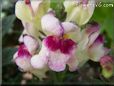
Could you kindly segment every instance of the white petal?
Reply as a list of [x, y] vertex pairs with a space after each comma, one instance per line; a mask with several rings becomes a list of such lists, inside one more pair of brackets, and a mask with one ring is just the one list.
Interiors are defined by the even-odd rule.
[[38, 42], [35, 38], [31, 37], [33, 36], [25, 35], [23, 39], [24, 41], [24, 43], [30, 53], [33, 54], [35, 53], [39, 46]]
[[101, 57], [103, 57], [105, 55], [105, 51], [103, 45], [104, 44], [100, 44], [95, 46], [94, 46], [90, 48], [88, 52], [91, 60], [95, 61], [99, 61]]
[[36, 13], [38, 10], [39, 5], [41, 4], [42, 0], [33, 0], [32, 2], [31, 0], [31, 5], [35, 14], [36, 14]]
[[15, 13], [18, 19], [19, 17], [19, 19], [27, 22], [31, 22], [32, 18], [32, 14], [29, 8], [25, 3], [24, 1], [17, 1], [15, 7]]
[[15, 61], [19, 68], [20, 68], [25, 71], [28, 71], [32, 69], [32, 67], [30, 63], [30, 58], [22, 57], [17, 57], [15, 60]]
[[48, 56], [48, 52], [47, 47], [46, 49], [43, 45], [42, 48], [38, 55], [33, 56], [31, 59], [31, 63], [34, 68], [41, 69], [44, 67], [45, 67], [45, 64], [46, 66], [48, 59], [47, 61]]
[[61, 33], [62, 28], [61, 28], [59, 20], [55, 17], [53, 16], [55, 15], [48, 13], [50, 14], [46, 14], [46, 15], [42, 17], [41, 22], [42, 27], [44, 31], [47, 31], [56, 35], [60, 35]]
[[13, 56], [13, 60], [15, 60], [18, 56], [18, 52], [16, 52]]
[[23, 34], [24, 35], [29, 33], [25, 30], [27, 29], [24, 29], [20, 37], [19, 36], [19, 41], [20, 43], [24, 42]]
[[72, 23], [68, 22], [63, 22], [62, 25], [64, 29], [64, 33], [72, 32], [77, 30], [78, 28], [79, 30], [79, 27]]

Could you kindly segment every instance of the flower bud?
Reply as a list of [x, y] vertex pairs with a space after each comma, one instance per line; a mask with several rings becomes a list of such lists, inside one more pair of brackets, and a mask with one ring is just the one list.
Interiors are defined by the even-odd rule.
[[102, 68], [102, 75], [106, 78], [110, 78], [112, 76], [114, 68], [113, 63], [113, 61], [111, 57], [109, 56], [105, 56], [100, 59], [100, 64]]
[[76, 1], [65, 0], [64, 5], [66, 13], [67, 11], [67, 16], [66, 21], [72, 21], [78, 24], [79, 25], [83, 25], [87, 23], [91, 17], [95, 8], [95, 0], [87, 0], [89, 1], [85, 0], [80, 1], [78, 0], [79, 1], [75, 0]]

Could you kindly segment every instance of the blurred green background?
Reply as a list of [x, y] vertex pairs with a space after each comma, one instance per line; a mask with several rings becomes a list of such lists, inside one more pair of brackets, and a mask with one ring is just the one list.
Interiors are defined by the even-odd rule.
[[[19, 44], [18, 39], [21, 33], [22, 33], [23, 27], [20, 20], [17, 19], [15, 15], [15, 4], [17, 0], [2, 0], [2, 9], [1, 16], [0, 20], [2, 20], [2, 84], [6, 85], [6, 84], [10, 85], [19, 84], [56, 84], [74, 84], [82, 84], [83, 81], [83, 84], [114, 84], [114, 75], [110, 78], [108, 79], [104, 78], [101, 74], [101, 69], [99, 63], [94, 63], [96, 62], [89, 61], [79, 70], [75, 72], [70, 72], [67, 70], [66, 70], [63, 72], [58, 73], [50, 71], [47, 73], [48, 77], [43, 81], [39, 81], [39, 79], [35, 77], [34, 77], [30, 80], [26, 80], [23, 78], [23, 74], [25, 73], [20, 72], [17, 66], [13, 63], [12, 59], [13, 54], [15, 53], [17, 49], [16, 46]], [[105, 46], [111, 48], [111, 52], [109, 54], [114, 57], [114, 7], [96, 7], [96, 8], [92, 17], [90, 21], [96, 21], [100, 24], [101, 28], [101, 32], [105, 37]], [[66, 12], [65, 14], [64, 9], [62, 2], [64, 1], [62, 0], [60, 1], [55, 1], [51, 2], [51, 6], [56, 12], [58, 18], [62, 21], [65, 19]], [[25, 83], [24, 82], [23, 80], [25, 80]], [[114, 3], [113, 4], [114, 6]]]

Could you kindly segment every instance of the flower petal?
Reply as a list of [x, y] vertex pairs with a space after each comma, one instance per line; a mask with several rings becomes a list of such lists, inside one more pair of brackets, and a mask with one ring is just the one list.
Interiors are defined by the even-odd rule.
[[80, 28], [74, 24], [70, 22], [63, 22], [62, 25], [64, 29], [64, 33], [72, 32]]
[[49, 70], [47, 66], [41, 69], [34, 69], [30, 71], [32, 74], [36, 76], [41, 80], [44, 78], [46, 78], [46, 72]]
[[93, 13], [95, 6], [95, 0], [88, 0], [87, 6], [85, 7], [84, 8], [83, 4], [78, 4], [81, 2], [77, 1], [77, 3], [75, 2], [74, 4], [72, 1], [68, 1], [66, 0], [64, 3], [65, 9], [67, 13], [67, 17], [66, 21], [72, 21], [78, 24], [79, 25], [83, 25], [87, 23], [91, 17]]
[[82, 31], [81, 36], [82, 34], [81, 39], [78, 46], [82, 49], [86, 49], [88, 47], [93, 44], [93, 43], [99, 35], [100, 31], [99, 30], [99, 25], [95, 22], [90, 23], [92, 24], [87, 25], [87, 27], [83, 30]]
[[18, 67], [25, 71], [27, 71], [31, 70], [32, 67], [31, 66], [30, 62], [31, 56], [29, 52], [27, 50], [25, 46], [26, 45], [21, 44], [18, 50], [14, 55], [14, 60]]
[[74, 54], [73, 55], [69, 60], [67, 63], [69, 67], [70, 72], [71, 71], [75, 71], [84, 65], [89, 59], [87, 55], [86, 51], [81, 51], [77, 48], [79, 47], [77, 47]]
[[88, 49], [88, 53], [90, 57], [91, 60], [95, 61], [99, 61], [101, 57], [107, 54], [108, 52], [107, 51], [103, 46], [103, 41], [104, 43], [102, 36], [100, 35], [95, 41], [92, 46]]
[[23, 43], [24, 41], [23, 37], [25, 34], [29, 34], [28, 33], [26, 29], [24, 29], [21, 35], [18, 40], [19, 40], [20, 43]]
[[38, 0], [40, 1], [34, 0], [32, 2], [31, 0], [31, 5], [33, 10], [36, 15], [38, 11], [38, 9], [43, 0]]
[[66, 62], [69, 60], [70, 56], [71, 55], [64, 54], [59, 51], [54, 52], [50, 51], [48, 64], [50, 69], [57, 72], [64, 71], [66, 66]]
[[32, 69], [32, 67], [30, 63], [30, 57], [17, 57], [15, 60], [16, 63], [18, 67], [25, 71], [28, 71]]
[[28, 50], [32, 55], [35, 54], [39, 46], [38, 41], [39, 40], [37, 40], [33, 37], [29, 35], [24, 35], [23, 39], [24, 41], [24, 43]]
[[40, 51], [38, 55], [34, 55], [31, 59], [31, 63], [33, 67], [34, 68], [41, 69], [46, 66], [48, 59], [47, 60], [48, 56], [48, 49], [43, 45], [42, 44], [42, 49]]
[[47, 31], [56, 35], [60, 35], [62, 32], [62, 28], [60, 24], [60, 21], [55, 17], [54, 16], [52, 13], [50, 13], [46, 14], [46, 15], [42, 17], [41, 22], [42, 27], [44, 31]]
[[31, 22], [32, 18], [32, 14], [29, 8], [25, 3], [24, 1], [17, 1], [15, 7], [15, 13], [18, 19], [19, 18], [21, 20], [23, 20], [27, 22]]

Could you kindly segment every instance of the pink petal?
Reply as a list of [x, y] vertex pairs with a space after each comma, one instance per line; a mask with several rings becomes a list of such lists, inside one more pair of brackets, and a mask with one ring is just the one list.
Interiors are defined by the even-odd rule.
[[87, 45], [90, 46], [92, 43], [93, 45], [93, 43], [99, 35], [99, 28], [100, 28], [98, 24], [95, 22], [91, 23], [91, 24], [87, 26], [86, 33], [88, 36], [89, 40]]
[[93, 43], [99, 35], [100, 31], [99, 33], [99, 25], [98, 24], [94, 22], [94, 23], [87, 25], [87, 26], [83, 31], [82, 29], [82, 33], [81, 36], [82, 34], [81, 39], [79, 43], [79, 47], [82, 49], [84, 49], [92, 45]]
[[100, 30], [98, 29], [100, 28], [98, 23], [94, 22], [93, 22], [89, 24], [88, 24], [86, 28], [86, 33], [91, 34]]

